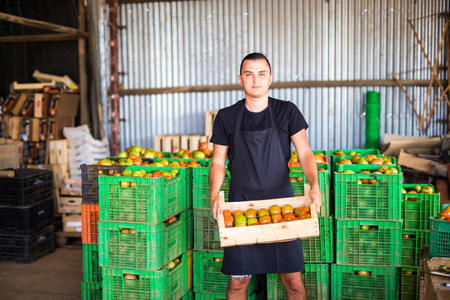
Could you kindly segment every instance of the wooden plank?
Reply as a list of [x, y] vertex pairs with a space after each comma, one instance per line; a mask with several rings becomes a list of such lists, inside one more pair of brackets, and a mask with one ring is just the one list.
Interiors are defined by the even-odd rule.
[[154, 137], [154, 150], [159, 151], [165, 152], [169, 152], [171, 153], [176, 152], [180, 150], [180, 139], [181, 135], [160, 135]]
[[[271, 89], [307, 88], [319, 88], [342, 87], [374, 87], [379, 86], [396, 87], [396, 80], [384, 79], [382, 80], [358, 80], [336, 81], [304, 81], [282, 82], [276, 82], [271, 84]], [[242, 90], [242, 86], [239, 84], [227, 84], [225, 85], [210, 85], [188, 86], [161, 88], [128, 89], [120, 89], [119, 94], [121, 96], [148, 95], [179, 93], [208, 92], [236, 90]], [[428, 86], [430, 80], [398, 80], [404, 86]], [[447, 85], [448, 80], [441, 80], [441, 85]]]
[[43, 42], [66, 41], [74, 41], [78, 40], [78, 36], [73, 34], [44, 34], [40, 35], [32, 35], [10, 36], [6, 36], [0, 37], [0, 43], [6, 43], [27, 42]]
[[218, 110], [214, 110], [212, 111], [206, 111], [205, 116], [205, 135], [208, 136], [212, 136], [213, 129], [214, 123], [215, 118], [218, 112]]
[[[279, 205], [280, 207], [286, 204], [290, 204], [294, 207], [305, 206], [310, 206], [312, 219], [309, 219], [280, 223], [240, 227], [226, 228], [225, 226], [223, 214], [218, 214], [218, 224], [221, 247], [226, 247], [240, 245], [245, 245], [292, 241], [299, 238], [303, 239], [306, 238], [316, 237], [320, 235], [317, 211], [315, 204], [311, 204], [310, 196], [304, 196], [300, 197], [295, 197], [274, 199], [254, 201], [232, 202], [222, 202], [222, 209], [229, 209], [230, 211], [241, 210], [244, 212], [251, 207], [256, 209], [263, 208], [269, 209], [273, 205]], [[308, 195], [307, 189], [310, 187], [305, 184], [305, 195]], [[223, 201], [223, 192], [220, 192]]]
[[88, 38], [88, 33], [81, 31], [77, 29], [59, 25], [54, 24], [47, 22], [30, 19], [12, 15], [0, 12], [0, 20], [19, 24], [34, 27], [62, 33], [71, 34], [79, 36], [84, 38]]
[[[80, 37], [78, 40], [78, 53], [79, 75], [79, 80], [80, 102], [80, 123], [90, 126], [89, 112], [88, 105], [88, 89], [87, 78], [86, 55], [86, 39]], [[84, 0], [78, 0], [78, 4], [79, 12], [78, 16], [79, 30], [85, 33], [86, 29], [85, 22], [86, 24], [86, 10], [84, 4]]]

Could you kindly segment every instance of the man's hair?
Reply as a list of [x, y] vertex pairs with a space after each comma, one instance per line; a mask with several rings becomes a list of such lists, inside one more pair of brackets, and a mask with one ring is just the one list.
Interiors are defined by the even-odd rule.
[[270, 63], [265, 55], [261, 53], [257, 52], [253, 52], [244, 57], [241, 63], [240, 68], [240, 73], [242, 76], [242, 67], [245, 60], [254, 60], [265, 59], [269, 66], [270, 73], [271, 75], [271, 67]]

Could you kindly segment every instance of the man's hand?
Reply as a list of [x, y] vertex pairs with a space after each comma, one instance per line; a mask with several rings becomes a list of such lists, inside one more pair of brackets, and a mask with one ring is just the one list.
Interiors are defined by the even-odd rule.
[[313, 186], [309, 192], [309, 195], [311, 199], [311, 202], [316, 204], [317, 208], [317, 212], [320, 213], [320, 209], [322, 204], [321, 201], [321, 199], [320, 190], [318, 186], [315, 186], [314, 188]]
[[218, 220], [218, 214], [221, 213], [222, 213], [222, 200], [219, 194], [216, 194], [211, 200], [211, 210], [213, 214], [213, 219]]

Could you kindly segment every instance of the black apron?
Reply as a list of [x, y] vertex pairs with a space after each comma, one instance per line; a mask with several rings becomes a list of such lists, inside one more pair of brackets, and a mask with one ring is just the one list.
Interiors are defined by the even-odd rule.
[[[276, 198], [293, 197], [294, 195], [289, 178], [289, 170], [285, 161], [278, 132], [273, 114], [272, 102], [269, 98], [269, 104], [268, 108], [270, 117], [271, 127], [260, 131], [241, 131], [241, 125], [245, 107], [244, 102], [238, 114], [234, 140], [234, 146], [235, 152], [233, 160], [229, 163], [228, 167], [231, 173], [231, 182], [229, 196], [229, 202], [271, 199]], [[242, 275], [299, 272], [304, 271], [304, 265], [302, 241], [298, 239], [288, 242], [228, 247], [224, 247], [224, 253], [222, 273], [228, 275]]]

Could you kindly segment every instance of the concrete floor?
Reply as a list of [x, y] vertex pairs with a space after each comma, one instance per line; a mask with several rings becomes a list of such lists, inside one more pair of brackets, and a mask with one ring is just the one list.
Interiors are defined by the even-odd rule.
[[54, 252], [47, 255], [30, 264], [22, 264], [6, 263], [0, 262], [0, 299], [5, 300], [66, 300], [81, 299], [81, 282], [83, 279], [83, 265], [82, 248], [76, 249], [56, 248]]

